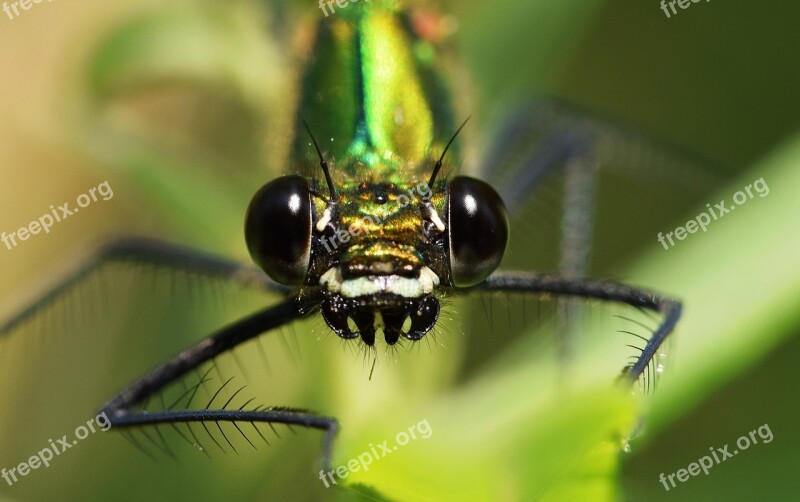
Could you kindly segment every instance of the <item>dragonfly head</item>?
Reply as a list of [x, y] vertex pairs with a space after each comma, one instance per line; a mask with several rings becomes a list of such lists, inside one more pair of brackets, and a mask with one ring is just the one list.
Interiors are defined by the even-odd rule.
[[492, 187], [480, 180], [463, 176], [435, 183], [445, 155], [464, 122], [444, 149], [428, 181], [403, 186], [375, 181], [334, 185], [326, 160], [306, 123], [307, 129], [318, 155], [327, 186], [327, 195], [302, 176], [288, 175], [269, 182], [256, 193], [249, 206], [245, 224], [245, 235], [249, 251], [254, 260], [267, 274], [280, 283], [318, 288], [324, 293], [319, 307], [327, 324], [336, 334], [345, 339], [360, 337], [367, 346], [374, 345], [377, 330], [382, 330], [387, 344], [395, 345], [401, 336], [413, 341], [420, 339], [432, 329], [438, 319], [440, 307], [436, 292], [442, 288], [467, 287], [480, 283], [499, 265], [508, 242], [509, 224], [505, 205]]
[[401, 186], [390, 183], [366, 183], [340, 187], [335, 200], [325, 197], [305, 177], [290, 175], [273, 180], [256, 193], [249, 207], [245, 227], [247, 244], [254, 261], [273, 279], [284, 284], [318, 288], [323, 292], [320, 309], [328, 326], [342, 338], [360, 338], [368, 345], [373, 345], [378, 331], [382, 331], [386, 344], [393, 345], [401, 338], [418, 341], [434, 327], [439, 315], [438, 294], [448, 288], [472, 286], [482, 281], [500, 264], [508, 239], [508, 219], [502, 200], [488, 184], [472, 178], [458, 177], [431, 187], [424, 183]]

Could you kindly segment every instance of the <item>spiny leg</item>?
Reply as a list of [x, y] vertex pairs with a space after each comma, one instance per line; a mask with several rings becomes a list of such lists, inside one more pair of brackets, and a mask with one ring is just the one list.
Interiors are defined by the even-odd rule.
[[323, 468], [329, 468], [333, 441], [338, 429], [338, 423], [334, 418], [317, 415], [310, 411], [290, 408], [246, 409], [230, 410], [224, 409], [230, 401], [221, 409], [175, 410], [170, 409], [158, 412], [138, 411], [133, 407], [146, 401], [170, 384], [202, 364], [248, 340], [301, 318], [308, 308], [312, 308], [319, 300], [318, 296], [312, 295], [300, 300], [293, 298], [284, 301], [277, 305], [257, 312], [226, 327], [176, 355], [162, 365], [140, 378], [104, 405], [100, 412], [107, 415], [112, 427], [129, 427], [187, 422], [208, 423], [231, 422], [238, 428], [238, 423], [258, 423], [296, 425], [325, 431], [322, 460]]
[[623, 370], [623, 376], [631, 383], [636, 382], [653, 359], [661, 345], [675, 327], [681, 315], [682, 306], [679, 301], [650, 291], [631, 286], [610, 282], [578, 278], [571, 278], [552, 275], [541, 275], [525, 272], [504, 271], [493, 274], [475, 288], [487, 291], [522, 292], [527, 293], [546, 293], [577, 298], [594, 299], [625, 304], [635, 307], [660, 313], [664, 316], [660, 324], [655, 330], [635, 362]]
[[[563, 184], [563, 212], [561, 216], [558, 271], [564, 277], [585, 277], [588, 271], [594, 212], [594, 198], [598, 157], [596, 150], [599, 136], [596, 130], [581, 121], [572, 119], [563, 124], [565, 115], [545, 102], [533, 107], [523, 107], [508, 118], [495, 139], [485, 162], [488, 176], [503, 169], [503, 157], [513, 157], [513, 152], [522, 150], [523, 154], [515, 162], [516, 175], [506, 179], [497, 186], [512, 215], [519, 212], [528, 199], [550, 178], [559, 175]], [[568, 299], [556, 307], [563, 312], [555, 318], [559, 335], [559, 350], [561, 365], [569, 365], [583, 304], [573, 299]], [[534, 146], [519, 146], [527, 143]]]
[[578, 131], [566, 131], [553, 134], [545, 141], [544, 145], [519, 162], [518, 175], [497, 186], [498, 191], [507, 207], [510, 214], [515, 214], [529, 198], [531, 193], [535, 191], [544, 181], [548, 177], [567, 165], [570, 159], [582, 156], [589, 148], [592, 142], [591, 138]]
[[88, 257], [84, 262], [69, 273], [55, 286], [41, 295], [29, 305], [21, 310], [0, 326], [0, 337], [10, 334], [14, 329], [30, 320], [40, 311], [69, 294], [70, 290], [86, 279], [105, 265], [111, 263], [128, 263], [144, 266], [148, 266], [187, 273], [199, 277], [205, 277], [276, 292], [287, 295], [290, 289], [269, 279], [258, 269], [240, 264], [211, 254], [146, 238], [125, 238], [108, 243]]
[[586, 272], [594, 212], [594, 189], [598, 172], [612, 172], [629, 179], [641, 181], [643, 186], [657, 186], [661, 191], [668, 186], [680, 194], [693, 193], [698, 195], [718, 184], [721, 169], [713, 163], [616, 121], [552, 96], [545, 96], [519, 104], [498, 128], [481, 163], [481, 176], [494, 184], [512, 216], [522, 210], [527, 200], [538, 195], [547, 178], [563, 173], [564, 189], [564, 212], [561, 232], [559, 274], [584, 278]]
[[558, 269], [560, 274], [569, 277], [586, 277], [589, 271], [589, 260], [593, 222], [597, 164], [593, 152], [587, 151], [569, 160], [565, 168], [564, 191], [564, 209], [561, 221], [561, 237]]
[[[293, 297], [274, 307], [258, 312], [227, 327], [177, 355], [130, 386], [103, 407], [113, 426], [124, 427], [169, 423], [213, 421], [279, 423], [317, 428], [326, 431], [323, 462], [328, 466], [332, 441], [337, 429], [336, 420], [326, 417], [320, 417], [306, 411], [287, 408], [220, 410], [184, 410], [137, 413], [131, 407], [147, 401], [167, 385], [216, 356], [268, 330], [282, 326], [300, 317], [302, 307]], [[292, 290], [267, 278], [260, 270], [192, 249], [144, 238], [126, 238], [109, 243], [91, 255], [57, 284], [0, 326], [0, 337], [9, 335], [18, 327], [34, 319], [37, 313], [70, 294], [71, 290], [108, 263], [130, 263], [220, 280], [288, 295]], [[305, 298], [304, 306], [313, 304], [313, 296]]]
[[[559, 245], [559, 273], [566, 278], [586, 277], [589, 271], [592, 231], [594, 224], [594, 199], [596, 179], [596, 156], [592, 148], [570, 159], [565, 167], [563, 212], [561, 222], [561, 239]], [[557, 317], [557, 328], [560, 334], [560, 353], [563, 364], [568, 365], [571, 358], [577, 331], [582, 315], [583, 303], [573, 298], [568, 298], [564, 305], [565, 315]]]
[[[564, 198], [560, 234], [558, 271], [562, 276], [573, 278], [586, 276], [588, 272], [592, 232], [594, 221], [594, 199], [597, 165], [592, 136], [589, 132], [577, 130], [562, 132], [549, 139], [543, 148], [526, 161], [530, 169], [517, 184], [507, 190], [513, 207], [523, 203], [525, 192], [535, 189], [544, 178], [558, 171], [563, 171]], [[571, 359], [577, 329], [580, 323], [582, 304], [568, 297], [563, 305], [563, 315], [556, 316], [557, 330], [559, 334], [559, 353], [562, 366], [567, 366]]]
[[600, 170], [610, 172], [663, 189], [668, 187], [681, 192], [701, 195], [718, 184], [726, 170], [710, 159], [703, 158], [676, 145], [669, 143], [613, 118], [553, 96], [541, 96], [520, 103], [504, 119], [498, 127], [481, 162], [481, 177], [494, 183], [512, 214], [541, 183], [546, 176], [565, 164], [566, 160], [588, 150], [592, 151]]
[[[522, 209], [528, 197], [536, 195], [548, 177], [561, 173], [564, 184], [558, 271], [565, 278], [587, 277], [588, 273], [594, 215], [594, 195], [599, 171], [611, 171], [629, 178], [680, 188], [682, 192], [695, 190], [692, 185], [702, 186], [715, 177], [712, 163], [608, 119], [553, 98], [538, 99], [529, 106], [520, 106], [508, 117], [494, 141], [484, 162], [485, 176], [502, 180], [497, 186], [512, 214]], [[569, 297], [563, 304], [563, 314], [556, 318], [562, 362], [568, 362], [583, 304]]]

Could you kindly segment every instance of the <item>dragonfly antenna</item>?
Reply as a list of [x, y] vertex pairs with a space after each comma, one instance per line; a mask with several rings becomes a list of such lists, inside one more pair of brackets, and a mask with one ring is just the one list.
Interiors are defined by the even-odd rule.
[[320, 160], [320, 164], [325, 176], [327, 184], [329, 189], [331, 202], [335, 201], [336, 197], [336, 193], [327, 162], [324, 158], [319, 147], [317, 142], [307, 122], [303, 118], [303, 123], [312, 141]]
[[428, 183], [428, 187], [432, 187], [440, 169], [441, 169], [443, 160], [448, 150], [455, 139], [466, 124], [470, 120], [471, 116], [464, 121], [454, 134], [446, 146], [440, 157], [436, 163], [430, 179]]
[[377, 352], [374, 357], [373, 362], [370, 373], [369, 377], [369, 381], [371, 381], [375, 367], [375, 366], [377, 359]]

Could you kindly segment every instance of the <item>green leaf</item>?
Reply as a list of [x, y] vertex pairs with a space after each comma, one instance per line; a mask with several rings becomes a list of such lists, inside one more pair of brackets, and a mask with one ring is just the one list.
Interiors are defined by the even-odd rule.
[[[770, 189], [768, 195], [755, 197], [708, 226], [707, 232], [690, 235], [671, 249], [665, 250], [659, 245], [634, 268], [632, 276], [641, 284], [654, 284], [684, 301], [685, 311], [674, 344], [672, 365], [654, 401], [650, 425], [653, 430], [661, 428], [707, 397], [726, 381], [755, 363], [791, 333], [800, 320], [796, 299], [800, 294], [800, 269], [797, 265], [800, 248], [800, 227], [796, 221], [800, 212], [800, 200], [797, 196], [800, 185], [800, 137], [794, 137], [744, 175], [720, 191], [709, 202], [712, 206], [724, 199], [729, 207], [734, 194], [761, 177]], [[697, 213], [686, 215], [687, 221], [707, 209], [698, 206]]]
[[[516, 368], [503, 374], [493, 373], [477, 380], [468, 387], [429, 404], [425, 419], [421, 419], [412, 413], [394, 414], [390, 418], [374, 416], [373, 426], [360, 427], [352, 437], [344, 434], [338, 450], [337, 465], [347, 465], [351, 459], [370, 461], [366, 472], [361, 468], [348, 476], [348, 482], [371, 486], [390, 499], [403, 500], [529, 500], [535, 497], [556, 500], [572, 497], [587, 500], [611, 499], [616, 491], [617, 456], [622, 443], [619, 439], [631, 425], [634, 416], [631, 398], [605, 384], [573, 391], [553, 393], [551, 388], [537, 391], [519, 383], [541, 381], [538, 368]], [[419, 437], [383, 456], [372, 454], [372, 446], [389, 439], [388, 446], [397, 443], [397, 436], [422, 421], [430, 425], [429, 438]]]

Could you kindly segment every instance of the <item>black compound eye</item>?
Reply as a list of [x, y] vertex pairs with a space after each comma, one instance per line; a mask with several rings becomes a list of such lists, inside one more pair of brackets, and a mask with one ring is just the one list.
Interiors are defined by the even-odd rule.
[[245, 224], [245, 238], [249, 252], [255, 263], [275, 281], [286, 285], [302, 284], [309, 267], [311, 251], [312, 223], [311, 194], [307, 180], [300, 176], [290, 175], [278, 178], [266, 184], [255, 194], [248, 207]]
[[449, 255], [453, 284], [460, 287], [470, 286], [481, 282], [499, 265], [506, 248], [509, 236], [509, 224], [507, 212], [503, 201], [494, 189], [485, 182], [469, 177], [460, 176], [452, 179], [448, 186], [448, 207]]

